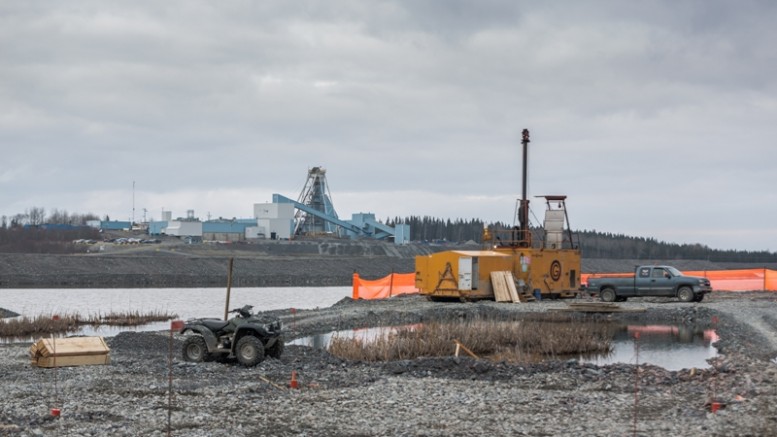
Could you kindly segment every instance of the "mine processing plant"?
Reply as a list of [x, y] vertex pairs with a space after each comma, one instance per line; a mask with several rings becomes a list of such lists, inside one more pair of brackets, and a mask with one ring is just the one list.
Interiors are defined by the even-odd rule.
[[410, 236], [410, 229], [408, 224], [398, 224], [392, 227], [378, 221], [373, 213], [353, 213], [351, 220], [345, 220], [338, 217], [333, 204], [324, 168], [317, 166], [308, 170], [308, 176], [305, 184], [296, 201], [279, 194], [273, 194], [273, 204], [291, 204], [297, 210], [294, 214], [294, 226], [291, 238], [304, 237], [320, 237], [324, 236], [349, 238], [354, 239], [362, 238], [380, 240], [392, 240], [397, 244], [405, 244], [409, 242]]

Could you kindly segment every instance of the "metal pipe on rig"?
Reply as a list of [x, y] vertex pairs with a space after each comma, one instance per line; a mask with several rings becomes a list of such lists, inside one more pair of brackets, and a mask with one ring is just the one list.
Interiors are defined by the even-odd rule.
[[519, 209], [519, 240], [518, 245], [521, 247], [527, 247], [531, 244], [529, 237], [529, 221], [528, 217], [529, 213], [529, 202], [527, 194], [528, 162], [528, 144], [530, 141], [530, 134], [528, 129], [523, 129], [522, 134], [523, 155], [522, 172], [522, 196]]

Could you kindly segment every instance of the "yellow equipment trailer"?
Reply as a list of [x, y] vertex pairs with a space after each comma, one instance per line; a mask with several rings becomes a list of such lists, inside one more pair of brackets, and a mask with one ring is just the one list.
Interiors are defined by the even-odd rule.
[[485, 299], [493, 299], [494, 295], [489, 275], [493, 271], [511, 271], [515, 262], [511, 255], [495, 251], [483, 251], [447, 251], [425, 256], [416, 256], [416, 286], [421, 293], [433, 298], [470, 300]]
[[422, 294], [433, 300], [462, 300], [495, 299], [492, 272], [510, 272], [518, 294], [526, 298], [539, 294], [544, 298], [571, 297], [576, 296], [580, 286], [581, 264], [581, 253], [568, 224], [568, 218], [565, 202], [566, 196], [560, 195], [537, 196], [546, 199], [547, 208], [542, 229], [530, 229], [528, 220], [529, 204], [526, 194], [527, 147], [529, 140], [528, 130], [523, 131], [523, 195], [518, 208], [518, 226], [508, 230], [485, 231], [483, 240], [488, 250], [476, 251], [447, 251], [416, 257], [416, 286]]

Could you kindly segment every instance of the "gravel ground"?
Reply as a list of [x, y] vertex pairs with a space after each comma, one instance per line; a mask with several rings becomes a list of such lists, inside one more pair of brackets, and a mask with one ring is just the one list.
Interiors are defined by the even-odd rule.
[[[288, 346], [281, 360], [269, 359], [249, 370], [233, 364], [181, 362], [180, 351], [182, 337], [175, 335], [174, 348], [171, 436], [293, 436], [389, 436], [400, 435], [453, 436], [485, 435], [580, 436], [636, 435], [641, 436], [777, 436], [777, 336], [776, 295], [768, 293], [714, 293], [701, 304], [684, 304], [672, 299], [633, 299], [621, 306], [647, 309], [642, 313], [621, 313], [610, 316], [617, 320], [657, 323], [681, 323], [717, 329], [720, 353], [709, 369], [672, 371], [649, 365], [616, 364], [601, 367], [572, 360], [523, 365], [459, 358], [430, 358], [382, 363], [346, 362], [323, 351], [302, 346]], [[0, 407], [0, 435], [167, 436], [169, 332], [155, 333], [124, 333], [110, 339], [111, 365], [50, 369], [33, 368], [29, 365], [28, 345], [0, 345], [0, 378], [4, 390]], [[431, 303], [419, 297], [402, 297], [383, 301], [343, 301], [325, 309], [271, 312], [283, 318], [290, 339], [340, 329], [484, 316], [499, 318], [541, 313], [567, 306], [562, 300], [520, 304], [472, 303]], [[292, 369], [299, 373], [300, 390], [286, 389]], [[714, 415], [706, 405], [713, 397], [725, 406]], [[62, 414], [57, 420], [49, 414], [52, 406], [61, 406]]]

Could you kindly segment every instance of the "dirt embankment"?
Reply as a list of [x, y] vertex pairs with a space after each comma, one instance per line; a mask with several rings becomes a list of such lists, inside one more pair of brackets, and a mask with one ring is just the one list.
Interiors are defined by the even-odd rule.
[[234, 257], [233, 274], [233, 285], [239, 287], [286, 286], [350, 286], [354, 271], [367, 278], [378, 278], [393, 272], [411, 272], [414, 268], [414, 257], [435, 251], [429, 246], [396, 246], [388, 243], [304, 242], [271, 242], [256, 244], [203, 244], [191, 245], [167, 242], [153, 245], [119, 245], [104, 243], [94, 245], [87, 254], [70, 255], [0, 254], [0, 288], [75, 288], [200, 287], [223, 286], [227, 283], [228, 260]]
[[[227, 282], [228, 257], [169, 257], [147, 256], [117, 257], [61, 256], [51, 255], [17, 256], [0, 256], [3, 271], [0, 275], [0, 288], [77, 288], [210, 287], [225, 286]], [[386, 257], [378, 258], [323, 257], [314, 259], [307, 258], [273, 259], [235, 257], [233, 269], [233, 286], [240, 287], [284, 286], [335, 286], [350, 285], [354, 270], [366, 277], [374, 278], [384, 276], [393, 271], [401, 272], [412, 271], [413, 267], [412, 260]]]
[[[347, 286], [351, 284], [353, 272], [357, 272], [363, 277], [372, 279], [385, 276], [392, 272], [413, 272], [415, 268], [415, 256], [429, 254], [440, 250], [461, 249], [478, 249], [478, 246], [441, 246], [414, 244], [399, 246], [390, 243], [363, 241], [271, 241], [249, 244], [184, 244], [177, 240], [166, 240], [159, 244], [120, 245], [111, 243], [99, 243], [89, 247], [89, 253], [73, 255], [0, 254], [0, 288], [69, 288], [220, 287], [227, 283], [228, 259], [234, 257], [233, 286], [240, 287], [284, 286]], [[750, 265], [680, 260], [624, 260], [584, 259], [582, 269], [585, 273], [631, 271], [636, 264], [657, 263], [674, 265], [681, 269], [694, 270], [709, 270], [754, 267]]]

